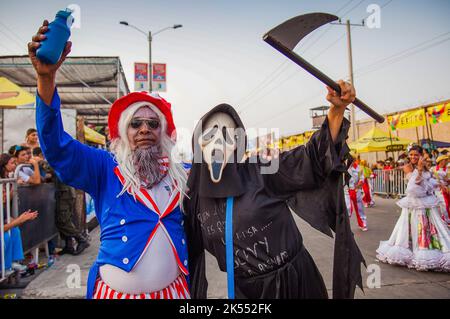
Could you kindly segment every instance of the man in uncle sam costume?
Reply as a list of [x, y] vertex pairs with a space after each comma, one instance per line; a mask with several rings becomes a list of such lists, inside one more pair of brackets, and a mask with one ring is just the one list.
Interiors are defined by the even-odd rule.
[[68, 42], [61, 58], [55, 65], [45, 64], [36, 58], [36, 49], [48, 28], [45, 22], [29, 44], [29, 55], [37, 74], [36, 122], [42, 150], [50, 164], [63, 182], [90, 194], [95, 201], [95, 209], [101, 232], [98, 256], [89, 273], [87, 288], [87, 298], [104, 299], [156, 299], [189, 298], [187, 252], [183, 218], [180, 206], [187, 176], [182, 164], [174, 160], [171, 153], [175, 141], [170, 137], [176, 132], [169, 103], [159, 96], [141, 92], [131, 93], [117, 100], [111, 107], [108, 120], [111, 140], [111, 153], [83, 145], [65, 132], [62, 124], [60, 108], [61, 102], [55, 84], [56, 73], [70, 50], [72, 43]]

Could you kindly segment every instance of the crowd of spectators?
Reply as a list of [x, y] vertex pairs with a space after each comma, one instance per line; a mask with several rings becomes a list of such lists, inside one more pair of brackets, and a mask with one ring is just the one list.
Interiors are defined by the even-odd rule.
[[[375, 177], [378, 176], [382, 178], [382, 182], [381, 186], [383, 187], [384, 191], [389, 196], [394, 196], [394, 197], [398, 195], [399, 187], [391, 183], [393, 177], [388, 171], [394, 170], [398, 170], [402, 171], [403, 166], [409, 163], [409, 160], [407, 152], [402, 153], [398, 154], [397, 158], [392, 157], [388, 157], [384, 160], [377, 160], [376, 163], [369, 163], [363, 160], [357, 155], [358, 162], [362, 161], [365, 162], [365, 166], [370, 167], [371, 171], [373, 172], [371, 180], [372, 185]], [[438, 158], [444, 156], [449, 155], [449, 151], [447, 149], [435, 150], [431, 150], [424, 149], [423, 156], [426, 162], [427, 169], [430, 171], [434, 171], [438, 163], [437, 162]]]
[[[389, 157], [384, 160], [379, 160], [375, 163], [370, 166], [372, 170], [389, 170], [398, 168], [402, 168], [404, 165], [409, 163], [408, 154], [405, 152], [399, 154], [395, 161], [393, 157]], [[427, 163], [427, 166], [429, 169], [437, 165], [436, 161], [439, 156], [444, 155], [449, 155], [449, 151], [446, 149], [438, 150], [434, 150], [430, 151], [424, 148], [424, 157]]]
[[[55, 216], [55, 224], [59, 232], [60, 237], [64, 242], [63, 248], [57, 252], [58, 241], [54, 239], [47, 243], [52, 260], [57, 253], [60, 255], [66, 253], [77, 255], [83, 252], [88, 245], [88, 239], [85, 231], [77, 228], [73, 222], [76, 194], [75, 189], [62, 183], [48, 164], [40, 147], [36, 129], [32, 128], [27, 130], [24, 143], [11, 146], [8, 152], [0, 155], [0, 179], [16, 179], [18, 187], [36, 187], [40, 184], [47, 183], [54, 183], [56, 203]], [[18, 218], [8, 217], [4, 208], [4, 260], [7, 277], [10, 273], [18, 272], [24, 275], [28, 268], [26, 262], [32, 258], [26, 258], [22, 246], [21, 226], [29, 221], [39, 218], [39, 212], [28, 209], [23, 212], [18, 212]], [[7, 204], [6, 188], [1, 184], [3, 188], [3, 207], [6, 208]], [[11, 202], [15, 191], [11, 189], [9, 198]]]

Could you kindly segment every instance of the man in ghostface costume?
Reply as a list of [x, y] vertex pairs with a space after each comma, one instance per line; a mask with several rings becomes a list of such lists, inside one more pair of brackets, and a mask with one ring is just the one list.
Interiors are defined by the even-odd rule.
[[[205, 274], [205, 249], [215, 257], [221, 271], [226, 271], [228, 276], [228, 296], [234, 298], [327, 298], [328, 294], [323, 279], [312, 258], [304, 246], [302, 237], [292, 216], [291, 209], [315, 228], [332, 237], [332, 229], [335, 233], [335, 242], [333, 284], [333, 298], [353, 298], [356, 285], [362, 288], [362, 282], [360, 266], [364, 260], [355, 242], [350, 227], [343, 194], [342, 177], [347, 168], [343, 163], [349, 148], [345, 143], [350, 123], [343, 117], [346, 106], [355, 99], [355, 90], [350, 84], [339, 80], [342, 92], [341, 96], [328, 87], [327, 99], [331, 104], [327, 119], [307, 144], [283, 153], [269, 161], [259, 157], [243, 160], [246, 144], [245, 128], [235, 109], [227, 104], [218, 105], [200, 119], [193, 136], [194, 160], [188, 181], [189, 197], [183, 203], [188, 220], [185, 224], [188, 240], [189, 263], [191, 278], [191, 297], [196, 298], [206, 298], [208, 285]], [[272, 167], [279, 167], [274, 173]]]

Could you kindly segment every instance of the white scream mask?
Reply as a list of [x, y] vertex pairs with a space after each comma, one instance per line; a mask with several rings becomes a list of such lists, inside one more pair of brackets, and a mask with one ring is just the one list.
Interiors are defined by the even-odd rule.
[[204, 160], [207, 163], [211, 179], [215, 183], [221, 182], [222, 174], [224, 169], [231, 159], [237, 146], [235, 130], [236, 128], [236, 124], [231, 116], [223, 112], [219, 112], [212, 115], [204, 124], [202, 129], [202, 133], [198, 141], [202, 151]]

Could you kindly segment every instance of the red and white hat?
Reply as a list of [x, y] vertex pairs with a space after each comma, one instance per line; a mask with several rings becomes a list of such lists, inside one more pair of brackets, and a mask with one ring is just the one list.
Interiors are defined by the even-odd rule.
[[154, 105], [162, 112], [166, 119], [167, 123], [167, 134], [170, 138], [175, 130], [175, 126], [172, 115], [171, 108], [171, 104], [161, 97], [156, 93], [149, 94], [148, 92], [141, 91], [143, 92], [133, 92], [126, 95], [118, 99], [113, 103], [109, 112], [108, 119], [109, 134], [111, 139], [118, 138], [119, 136], [119, 132], [118, 125], [122, 112], [126, 109], [131, 105], [137, 102], [148, 102]]

